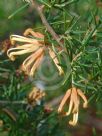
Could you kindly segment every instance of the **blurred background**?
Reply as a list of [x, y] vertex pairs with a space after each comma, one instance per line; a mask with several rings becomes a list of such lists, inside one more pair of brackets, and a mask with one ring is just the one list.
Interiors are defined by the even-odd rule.
[[[66, 90], [70, 84], [67, 79], [64, 87], [48, 89], [50, 85], [57, 84], [63, 79], [58, 77], [57, 76], [56, 80], [46, 83], [38, 78], [40, 74], [37, 74], [33, 83], [30, 81], [33, 80], [23, 74], [19, 69], [20, 66], [24, 58], [17, 58], [16, 62], [11, 62], [8, 58], [6, 54], [7, 49], [5, 47], [9, 48], [10, 44], [9, 38], [11, 34], [17, 34], [22, 35], [26, 28], [32, 28], [36, 31], [44, 32], [49, 40], [50, 35], [47, 33], [46, 29], [43, 25], [36, 11], [29, 6], [28, 3], [23, 2], [23, 0], [0, 0], [0, 136], [102, 136], [102, 99], [96, 100], [95, 96], [89, 92], [87, 96], [90, 97], [90, 102], [89, 106], [87, 110], [80, 110], [79, 121], [77, 126], [73, 127], [68, 124], [69, 117], [64, 117], [58, 116], [57, 111], [58, 105]], [[95, 17], [99, 18], [102, 22], [102, 1], [100, 0], [42, 0], [38, 0], [40, 3], [45, 4], [46, 7], [44, 12], [46, 17], [48, 21], [59, 35], [65, 32], [67, 24], [70, 29], [72, 25], [73, 30], [72, 37], [74, 33], [74, 41], [78, 44], [78, 40], [75, 40], [84, 34], [82, 32], [86, 32], [88, 28], [90, 23], [94, 23], [91, 21], [93, 15], [96, 14]], [[30, 107], [27, 101], [28, 95], [34, 85], [38, 86], [41, 89], [45, 89], [46, 97], [38, 104], [34, 106], [34, 108]], [[102, 45], [101, 39], [102, 35], [101, 30], [102, 32], [102, 27], [100, 27], [100, 31], [99, 36], [94, 43], [91, 38], [91, 44], [97, 45], [96, 44]], [[50, 74], [52, 74], [48, 67], [44, 67], [45, 71]], [[63, 6], [63, 3], [67, 2], [69, 1], [69, 5]], [[48, 109], [44, 108], [45, 105], [49, 105]], [[100, 84], [100, 90], [102, 90], [102, 84]], [[102, 92], [101, 91], [99, 98], [102, 96]], [[73, 27], [73, 23], [76, 23], [75, 27]], [[4, 54], [1, 50], [5, 50]], [[91, 59], [95, 59], [93, 55]], [[70, 74], [70, 67], [69, 72], [68, 77]], [[46, 77], [48, 76], [45, 72]], [[52, 113], [52, 108], [54, 110]], [[56, 70], [56, 68], [53, 69]]]

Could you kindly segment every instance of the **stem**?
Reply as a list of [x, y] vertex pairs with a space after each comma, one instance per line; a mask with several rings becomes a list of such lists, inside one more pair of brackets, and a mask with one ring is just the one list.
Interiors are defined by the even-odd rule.
[[32, 2], [32, 7], [34, 7], [38, 13], [42, 21], [42, 22], [47, 29], [48, 33], [49, 32], [59, 45], [63, 47], [62, 43], [60, 42], [60, 38], [59, 37], [55, 32], [52, 27], [51, 27], [47, 21], [47, 20], [43, 13], [43, 6], [39, 6], [39, 4], [34, 0]]

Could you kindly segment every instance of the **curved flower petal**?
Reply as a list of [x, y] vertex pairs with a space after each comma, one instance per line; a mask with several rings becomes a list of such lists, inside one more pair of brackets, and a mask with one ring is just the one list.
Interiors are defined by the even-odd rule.
[[79, 95], [83, 100], [84, 102], [83, 107], [86, 108], [87, 108], [88, 102], [86, 97], [83, 92], [79, 89], [77, 91]]
[[41, 63], [43, 59], [43, 55], [45, 54], [41, 54], [41, 55], [35, 62], [30, 71], [29, 75], [32, 76], [33, 76], [35, 71], [39, 66]]
[[11, 38], [11, 43], [13, 46], [16, 42], [20, 42], [32, 44], [40, 46], [42, 46], [42, 43], [39, 42], [39, 40], [31, 38], [29, 38], [17, 35], [11, 35], [10, 40]]
[[70, 96], [71, 92], [71, 89], [69, 89], [66, 93], [60, 104], [59, 109], [58, 107], [58, 112], [61, 112], [63, 108], [63, 107]]
[[15, 60], [15, 56], [24, 54], [28, 53], [33, 52], [39, 48], [35, 46], [31, 46], [30, 48], [26, 48], [26, 46], [24, 50], [22, 46], [22, 48], [20, 47], [12, 48], [7, 51], [7, 54], [9, 58], [13, 61]]
[[69, 105], [69, 109], [67, 113], [66, 111], [66, 116], [70, 115], [73, 107], [74, 102], [73, 104], [73, 99], [71, 99]]
[[77, 88], [73, 87], [75, 88], [72, 88], [72, 92], [73, 98], [72, 97], [74, 105], [73, 109], [73, 113], [76, 113], [78, 111], [79, 107], [79, 102], [80, 104], [79, 99], [77, 91]]
[[38, 32], [34, 32], [31, 28], [29, 28], [25, 30], [24, 35], [24, 36], [28, 36], [30, 34], [37, 38], [42, 38], [40, 39], [44, 40], [44, 35]]
[[78, 118], [78, 113], [79, 112], [73, 114], [73, 120], [70, 120], [69, 123], [70, 125], [75, 126], [77, 124]]
[[23, 63], [22, 66], [22, 70], [25, 71], [28, 69], [30, 69], [28, 68], [32, 66], [30, 66], [40, 55], [41, 57], [42, 52], [43, 54], [44, 48], [39, 48], [36, 52], [32, 54], [28, 57], [27, 58]]

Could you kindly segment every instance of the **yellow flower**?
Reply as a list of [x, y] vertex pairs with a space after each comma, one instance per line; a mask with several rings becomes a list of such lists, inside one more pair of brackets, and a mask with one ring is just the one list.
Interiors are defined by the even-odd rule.
[[[24, 34], [24, 36], [14, 35], [13, 35], [10, 37], [12, 45], [15, 45], [17, 41], [18, 45], [16, 45], [16, 47], [9, 49], [7, 52], [8, 57], [13, 61], [14, 61], [16, 56], [21, 55], [28, 53], [32, 53], [31, 55], [26, 58], [22, 65], [22, 70], [26, 72], [26, 74], [31, 75], [29, 76], [33, 76], [35, 71], [39, 66], [41, 63], [43, 59], [45, 47], [44, 40], [44, 35], [40, 34], [42, 33], [37, 32], [33, 32], [32, 29], [27, 29]], [[25, 43], [22, 45], [20, 45], [20, 43]], [[32, 35], [35, 38], [31, 38]], [[30, 36], [28, 37], [23, 37], [25, 36]]]
[[45, 96], [45, 92], [35, 87], [34, 87], [30, 93], [29, 94], [27, 98], [28, 99], [28, 103], [33, 106], [34, 106]]
[[[24, 32], [24, 36], [15, 35], [11, 35], [10, 40], [11, 38], [11, 44], [16, 46], [14, 47], [9, 49], [7, 52], [8, 57], [13, 61], [15, 60], [16, 56], [25, 54], [29, 53], [33, 53], [25, 59], [22, 65], [21, 70], [23, 70], [27, 75], [32, 76], [33, 76], [37, 68], [38, 68], [42, 61], [44, 56], [44, 52], [47, 47], [46, 45], [45, 47], [44, 36], [44, 35], [38, 32], [34, 32], [33, 30], [29, 28], [30, 29], [28, 29]], [[58, 66], [58, 61], [55, 54], [52, 49], [50, 49], [48, 50], [50, 55], [53, 60], [59, 71], [59, 73], [62, 73], [61, 70], [60, 66]], [[22, 46], [21, 44], [22, 42]]]
[[80, 97], [83, 99], [84, 103], [83, 104], [83, 108], [86, 108], [88, 103], [87, 99], [83, 92], [81, 90], [74, 87], [70, 89], [69, 88], [61, 102], [59, 107], [58, 110], [59, 113], [62, 112], [64, 106], [70, 97], [69, 107], [68, 112], [65, 113], [66, 116], [70, 115], [72, 112], [73, 116], [73, 120], [69, 121], [69, 124], [75, 126], [77, 124], [78, 118], [79, 109], [80, 101]]

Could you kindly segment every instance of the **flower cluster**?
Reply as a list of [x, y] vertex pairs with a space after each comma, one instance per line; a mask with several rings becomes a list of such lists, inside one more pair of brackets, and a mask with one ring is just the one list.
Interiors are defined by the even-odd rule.
[[[25, 54], [29, 54], [27, 53], [31, 54], [26, 58], [22, 64], [21, 69], [23, 71], [28, 75], [30, 76], [34, 76], [35, 71], [38, 69], [42, 62], [45, 54], [45, 51], [48, 51], [50, 56], [53, 60], [59, 72], [59, 74], [62, 74], [63, 72], [62, 68], [57, 64], [59, 64], [59, 60], [58, 60], [56, 55], [49, 44], [47, 46], [44, 39], [46, 39], [45, 38], [44, 34], [38, 33], [40, 32], [35, 32], [31, 29], [29, 28], [24, 32], [24, 36], [15, 35], [11, 35], [10, 39], [11, 41], [11, 45], [13, 45], [13, 47], [9, 49], [8, 48], [7, 54], [9, 58], [13, 61], [15, 60], [16, 56], [22, 55]], [[69, 107], [68, 112], [65, 113], [66, 116], [70, 115], [72, 112], [73, 116], [73, 120], [69, 121], [69, 124], [74, 126], [75, 125], [77, 124], [78, 118], [80, 101], [80, 97], [82, 98], [84, 102], [83, 104], [83, 108], [86, 108], [88, 103], [87, 99], [84, 94], [80, 89], [73, 87], [67, 91], [64, 97], [61, 102], [60, 107], [59, 105], [58, 111], [59, 113], [63, 111], [63, 108], [67, 101], [69, 100]], [[28, 101], [31, 105], [35, 105], [41, 98], [45, 96], [45, 93], [40, 90], [36, 88], [33, 88], [32, 92], [30, 93], [28, 97]]]
[[[45, 45], [44, 39], [44, 35], [38, 32], [34, 32], [33, 30], [29, 28], [30, 29], [28, 29], [24, 32], [24, 36], [15, 35], [11, 35], [10, 40], [11, 38], [11, 44], [16, 46], [11, 48], [7, 51], [7, 53], [8, 57], [13, 61], [15, 60], [16, 56], [30, 53], [32, 54], [26, 58], [23, 63], [21, 68], [27, 75], [32, 76], [33, 76], [36, 70], [39, 66], [43, 60], [44, 56], [45, 49], [48, 48], [48, 49], [50, 56], [53, 60], [58, 69], [59, 73], [60, 74], [64, 73], [63, 72], [62, 68], [58, 65], [59, 62], [56, 56], [56, 55], [53, 50], [49, 47]], [[22, 42], [22, 46], [21, 44]]]
[[87, 108], [87, 106], [88, 102], [86, 97], [80, 89], [74, 87], [70, 89], [69, 88], [61, 102], [59, 107], [58, 110], [59, 113], [62, 112], [64, 106], [68, 100], [69, 99], [70, 99], [69, 102], [69, 108], [67, 112], [64, 114], [67, 116], [71, 114], [72, 112], [73, 116], [73, 120], [69, 121], [69, 124], [75, 126], [77, 124], [78, 118], [79, 109], [80, 101], [80, 97], [83, 99], [84, 103], [83, 104], [83, 108]]
[[45, 96], [45, 92], [44, 92], [39, 89], [35, 87], [34, 87], [30, 93], [29, 92], [28, 99], [28, 103], [33, 106], [34, 106], [38, 103], [39, 103], [41, 99]]

